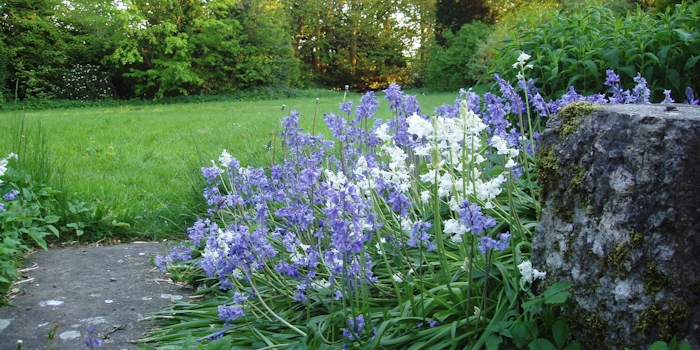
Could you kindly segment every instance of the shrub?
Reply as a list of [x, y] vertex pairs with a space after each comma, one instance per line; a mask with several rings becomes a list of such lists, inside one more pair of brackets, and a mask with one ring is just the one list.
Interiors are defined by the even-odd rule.
[[35, 244], [47, 250], [46, 236], [50, 234], [59, 235], [58, 229], [53, 225], [61, 218], [54, 214], [56, 205], [56, 196], [58, 192], [45, 185], [32, 182], [31, 176], [8, 165], [10, 159], [17, 159], [17, 154], [11, 154], [6, 158], [0, 160], [0, 193], [2, 197], [0, 201], [0, 252], [0, 295], [9, 292], [13, 281], [19, 276], [16, 266], [16, 262], [26, 252], [32, 250]]
[[515, 79], [515, 73], [508, 66], [522, 51], [533, 55], [534, 68], [530, 74], [545, 98], [558, 98], [571, 86], [586, 94], [603, 91], [607, 69], [621, 73], [620, 84], [624, 89], [632, 89], [636, 84], [634, 79], [639, 71], [651, 90], [651, 100], [658, 102], [664, 99], [663, 89], [670, 88], [674, 97], [684, 96], [686, 87], [691, 86], [696, 92], [700, 85], [700, 53], [700, 3], [677, 4], [674, 12], [669, 10], [657, 16], [639, 10], [624, 17], [615, 17], [612, 11], [603, 6], [591, 4], [580, 11], [566, 15], [558, 11], [551, 15], [547, 23], [537, 24], [533, 19], [519, 23], [511, 29], [511, 35], [506, 41], [502, 50], [494, 59], [491, 68], [492, 72], [503, 72], [506, 80]]
[[427, 84], [430, 89], [438, 91], [454, 91], [464, 87], [473, 85], [479, 78], [478, 67], [475, 57], [478, 47], [489, 37], [492, 28], [478, 21], [466, 24], [455, 34], [448, 30], [443, 35], [446, 42], [445, 48], [436, 43], [432, 43], [430, 57], [427, 66]]
[[63, 77], [62, 90], [58, 97], [64, 99], [73, 100], [92, 101], [116, 98], [116, 91], [110, 77], [109, 73], [102, 71], [100, 66], [88, 64], [83, 65], [77, 64], [72, 67]]

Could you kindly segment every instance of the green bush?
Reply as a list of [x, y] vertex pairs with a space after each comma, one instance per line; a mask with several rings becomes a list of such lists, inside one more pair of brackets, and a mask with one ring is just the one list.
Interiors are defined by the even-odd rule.
[[675, 10], [656, 15], [639, 10], [624, 17], [615, 17], [611, 10], [601, 5], [590, 4], [579, 11], [566, 15], [561, 12], [554, 12], [544, 24], [529, 19], [514, 26], [501, 51], [494, 58], [490, 71], [502, 73], [505, 80], [514, 80], [517, 73], [511, 66], [522, 51], [532, 55], [534, 68], [529, 74], [541, 88], [540, 92], [544, 97], [557, 98], [572, 86], [578, 91], [587, 94], [606, 90], [604, 83], [607, 69], [621, 73], [621, 88], [630, 89], [635, 85], [633, 79], [639, 71], [647, 81], [652, 93], [652, 101], [657, 102], [664, 98], [663, 89], [670, 88], [675, 99], [680, 102], [685, 95], [685, 87], [690, 86], [696, 91], [700, 86], [700, 70], [698, 64], [700, 50], [700, 3], [689, 4], [685, 2], [676, 6]]
[[435, 43], [431, 48], [430, 59], [427, 66], [427, 85], [431, 90], [440, 91], [453, 91], [473, 85], [480, 77], [478, 70], [479, 66], [473, 61], [478, 48], [489, 36], [492, 31], [491, 27], [478, 21], [463, 26], [456, 35], [447, 30], [443, 35], [446, 41], [446, 48]]
[[63, 88], [59, 96], [62, 98], [70, 100], [90, 100], [88, 101], [109, 99], [117, 97], [114, 85], [112, 83], [109, 73], [103, 71], [100, 66], [87, 64], [86, 65], [76, 64], [63, 77]]
[[0, 201], [0, 252], [0, 295], [9, 292], [13, 281], [19, 276], [16, 265], [22, 254], [33, 249], [37, 245], [47, 250], [46, 236], [52, 234], [58, 235], [60, 231], [53, 225], [61, 218], [53, 213], [57, 203], [56, 197], [58, 192], [43, 184], [38, 184], [32, 181], [31, 176], [8, 166], [9, 160], [17, 155], [12, 154], [8, 157], [0, 160], [0, 193], [2, 197]]

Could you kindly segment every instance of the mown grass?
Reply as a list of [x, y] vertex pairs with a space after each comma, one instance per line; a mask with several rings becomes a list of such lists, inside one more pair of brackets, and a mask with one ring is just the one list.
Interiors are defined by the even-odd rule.
[[[104, 107], [9, 111], [0, 111], [0, 155], [13, 152], [11, 139], [21, 133], [20, 125], [40, 125], [48, 140], [50, 160], [61, 173], [54, 174], [52, 186], [63, 191], [68, 197], [98, 204], [105, 209], [105, 217], [129, 224], [129, 230], [118, 230], [111, 234], [122, 240], [141, 239], [159, 239], [184, 236], [186, 228], [204, 208], [201, 192], [204, 185], [199, 168], [209, 165], [211, 159], [217, 159], [224, 148], [246, 165], [263, 166], [271, 163], [274, 150], [266, 146], [275, 139], [280, 119], [293, 110], [301, 112], [301, 125], [307, 132], [312, 130], [316, 113], [315, 132], [329, 134], [322, 119], [323, 113], [340, 113], [338, 107], [343, 98], [359, 103], [360, 94], [327, 91], [319, 93], [318, 99], [306, 97], [261, 101], [212, 102], [160, 105], [127, 105]], [[433, 94], [423, 95], [419, 90], [408, 92], [416, 95], [424, 113], [431, 113], [434, 108], [445, 103], [453, 103], [458, 93]], [[389, 110], [381, 92], [376, 94], [382, 104], [379, 109], [379, 117], [389, 117]], [[79, 239], [88, 240], [95, 239], [87, 234]]]

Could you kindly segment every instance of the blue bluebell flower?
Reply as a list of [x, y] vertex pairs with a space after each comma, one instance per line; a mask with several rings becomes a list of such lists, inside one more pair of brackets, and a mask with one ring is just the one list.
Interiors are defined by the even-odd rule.
[[3, 199], [7, 201], [11, 201], [15, 199], [18, 194], [20, 193], [19, 190], [13, 189], [13, 190], [3, 195]]
[[465, 227], [469, 228], [472, 235], [481, 235], [489, 228], [494, 227], [496, 223], [495, 219], [482, 213], [480, 206], [474, 203], [470, 203], [468, 200], [464, 200], [459, 209], [458, 213], [460, 216], [459, 220]]
[[686, 89], [686, 99], [687, 99], [685, 103], [688, 104], [692, 105], [696, 105], [700, 104], [700, 100], [694, 98], [694, 92], [692, 88], [693, 87], [688, 86]]

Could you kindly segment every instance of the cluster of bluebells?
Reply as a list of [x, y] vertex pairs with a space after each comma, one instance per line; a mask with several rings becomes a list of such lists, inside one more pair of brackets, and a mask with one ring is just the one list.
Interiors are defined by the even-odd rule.
[[[534, 86], [534, 81], [523, 78], [529, 56], [523, 53], [514, 67], [520, 70], [518, 86], [525, 94], [527, 103], [512, 85], [496, 75], [502, 94], [487, 93], [482, 96], [463, 89], [454, 104], [437, 107], [433, 117], [423, 114], [414, 96], [405, 95], [397, 84], [391, 84], [385, 93], [394, 117], [386, 121], [373, 117], [379, 103], [372, 92], [365, 94], [353, 111], [353, 102], [341, 103], [339, 114], [325, 114], [324, 119], [332, 135], [332, 140], [306, 133], [299, 127], [299, 114], [293, 111], [281, 121], [283, 162], [268, 169], [243, 166], [224, 149], [218, 161], [201, 170], [209, 186], [203, 192], [209, 209], [206, 217], [198, 219], [187, 231], [191, 241], [155, 261], [160, 267], [201, 254], [196, 262], [209, 277], [219, 279], [221, 288], [235, 290], [232, 304], [219, 306], [219, 316], [227, 324], [245, 315], [247, 296], [253, 292], [247, 287], [264, 280], [261, 276], [272, 271], [294, 301], [307, 305], [311, 295], [328, 298], [353, 300], [358, 293], [365, 293], [378, 279], [373, 273], [374, 259], [382, 253], [383, 244], [391, 244], [404, 250], [436, 250], [432, 235], [435, 223], [427, 220], [425, 214], [436, 203], [446, 205], [450, 212], [441, 226], [454, 245], [474, 243], [486, 257], [509, 249], [511, 238], [510, 232], [498, 232], [496, 219], [486, 214], [496, 207], [507, 182], [523, 175], [522, 161], [526, 153], [532, 153], [537, 135], [511, 116], [534, 113], [540, 117], [547, 117], [571, 102], [584, 101], [599, 103], [648, 103], [649, 90], [643, 77], [636, 77], [637, 87], [630, 91], [620, 91], [618, 75], [608, 72], [608, 95], [583, 96], [571, 88], [559, 100], [546, 102]], [[349, 317], [342, 334], [350, 341], [370, 337], [365, 313]], [[520, 272], [525, 284], [545, 275], [521, 263]], [[403, 276], [416, 272], [413, 265], [405, 271], [395, 271], [392, 276], [395, 283], [402, 283]], [[399, 227], [382, 227], [388, 223]]]

